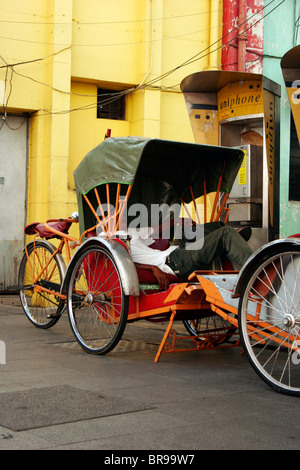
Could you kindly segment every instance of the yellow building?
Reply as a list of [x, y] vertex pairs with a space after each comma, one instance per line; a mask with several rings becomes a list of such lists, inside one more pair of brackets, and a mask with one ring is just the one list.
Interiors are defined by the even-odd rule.
[[[102, 141], [109, 128], [112, 136], [133, 135], [194, 142], [184, 98], [179, 85], [184, 77], [196, 71], [220, 68], [220, 50], [217, 41], [222, 35], [222, 0], [125, 0], [15, 0], [11, 2], [0, 1], [0, 98], [1, 102], [0, 145], [0, 209], [5, 221], [0, 231], [0, 256], [3, 260], [3, 270], [10, 271], [17, 262], [23, 241], [23, 224], [55, 217], [68, 217], [76, 208], [73, 171], [86, 153]], [[9, 281], [2, 281], [5, 276], [0, 270], [0, 288], [12, 282], [13, 274]]]

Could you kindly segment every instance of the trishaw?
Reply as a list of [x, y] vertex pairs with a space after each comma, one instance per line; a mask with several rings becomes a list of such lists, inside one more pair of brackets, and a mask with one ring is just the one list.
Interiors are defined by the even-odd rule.
[[[241, 345], [254, 369], [265, 382], [279, 392], [296, 396], [300, 396], [300, 357], [299, 353], [300, 287], [298, 276], [300, 269], [300, 243], [297, 237], [273, 241], [257, 250], [242, 268], [236, 267], [228, 257], [216, 260], [214, 270], [194, 272], [187, 281], [171, 274], [168, 290], [161, 290], [151, 272], [137, 269], [130, 254], [130, 239], [122, 227], [136, 222], [136, 208], [145, 207], [146, 220], [138, 219], [140, 225], [149, 226], [151, 209], [179, 207], [184, 211], [185, 218], [169, 217], [171, 229], [167, 238], [158, 230], [152, 249], [166, 249], [176, 230], [188, 218], [198, 225], [220, 220], [226, 223], [228, 216], [226, 201], [243, 159], [242, 151], [237, 149], [155, 139], [126, 137], [107, 139], [87, 154], [74, 173], [79, 215], [73, 214], [71, 218], [49, 220], [45, 223], [34, 223], [25, 227], [25, 234], [35, 236], [25, 247], [19, 273], [19, 287], [22, 306], [29, 320], [38, 328], [48, 328], [54, 325], [66, 309], [75, 338], [86, 352], [103, 355], [115, 348], [121, 338], [127, 323], [142, 320], [166, 323], [166, 329], [155, 358], [156, 363], [162, 353], [181, 351], [176, 345], [182, 339], [190, 339], [189, 350], [223, 348]], [[67, 234], [71, 224], [79, 222], [80, 240]], [[182, 320], [188, 333], [183, 337], [176, 334], [175, 323]], [[162, 210], [158, 221], [163, 224], [165, 215]], [[58, 238], [56, 245], [48, 240]]]

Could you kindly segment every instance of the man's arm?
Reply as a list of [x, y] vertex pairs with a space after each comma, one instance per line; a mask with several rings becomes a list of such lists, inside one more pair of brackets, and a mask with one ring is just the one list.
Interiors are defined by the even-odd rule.
[[151, 272], [158, 282], [160, 289], [165, 290], [169, 287], [169, 280], [167, 274], [160, 270], [157, 266], [149, 265], [145, 264], [135, 263], [135, 266], [140, 269], [144, 269]]

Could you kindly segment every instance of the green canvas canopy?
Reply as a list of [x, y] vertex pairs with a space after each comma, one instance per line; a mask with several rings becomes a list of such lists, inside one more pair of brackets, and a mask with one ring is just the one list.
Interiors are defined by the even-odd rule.
[[88, 219], [92, 216], [86, 214], [88, 209], [82, 195], [88, 195], [96, 187], [99, 192], [102, 204], [106, 200], [105, 189], [106, 183], [110, 183], [110, 190], [114, 191], [114, 184], [120, 183], [124, 186], [134, 185], [130, 196], [130, 204], [141, 203], [148, 207], [152, 204], [169, 204], [180, 203], [181, 199], [188, 204], [191, 200], [190, 186], [192, 188], [195, 199], [203, 195], [205, 186], [207, 193], [216, 191], [222, 174], [223, 176], [220, 191], [229, 193], [243, 159], [243, 153], [240, 149], [164, 140], [152, 138], [128, 137], [108, 138], [87, 154], [74, 172], [74, 177], [77, 196], [81, 230], [87, 229], [93, 223]]

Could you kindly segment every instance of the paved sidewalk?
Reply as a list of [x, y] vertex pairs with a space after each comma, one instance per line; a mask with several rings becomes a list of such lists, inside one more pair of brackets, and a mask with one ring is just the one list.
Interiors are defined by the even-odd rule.
[[124, 335], [118, 347], [106, 356], [93, 356], [84, 352], [75, 341], [65, 314], [55, 326], [48, 330], [40, 330], [31, 325], [23, 313], [17, 297], [0, 295], [0, 339], [6, 346], [6, 364], [0, 364], [0, 449], [94, 449], [108, 451], [156, 450], [162, 453], [170, 450], [194, 451], [208, 449], [300, 449], [300, 399], [279, 394], [263, 383], [253, 370], [239, 348], [220, 350], [164, 354], [158, 364], [154, 363], [154, 358], [164, 331], [164, 326], [143, 321], [127, 325]]

